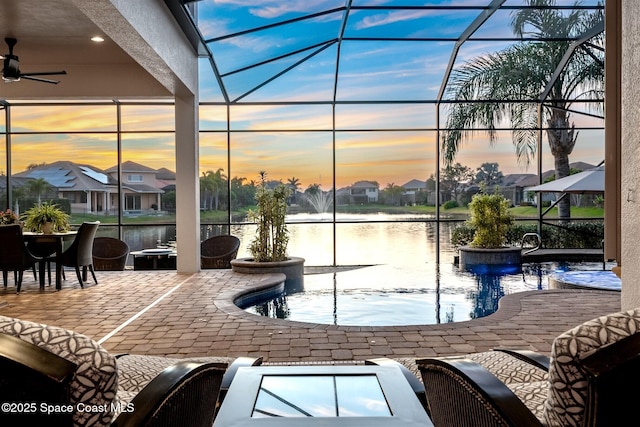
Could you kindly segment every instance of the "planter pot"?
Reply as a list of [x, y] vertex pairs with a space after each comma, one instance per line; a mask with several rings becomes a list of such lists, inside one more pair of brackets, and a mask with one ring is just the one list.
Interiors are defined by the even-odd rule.
[[464, 269], [479, 273], [517, 273], [521, 268], [521, 248], [513, 246], [492, 249], [482, 248], [475, 248], [468, 246], [461, 246], [460, 249], [459, 267]]
[[290, 294], [304, 290], [304, 259], [297, 257], [291, 257], [286, 260], [273, 262], [256, 262], [251, 258], [239, 258], [231, 261], [231, 267], [234, 272], [246, 274], [257, 274], [282, 273], [286, 275], [285, 286], [285, 291]]
[[51, 222], [46, 222], [42, 224], [41, 229], [44, 235], [45, 234], [52, 234], [53, 232], [53, 223]]

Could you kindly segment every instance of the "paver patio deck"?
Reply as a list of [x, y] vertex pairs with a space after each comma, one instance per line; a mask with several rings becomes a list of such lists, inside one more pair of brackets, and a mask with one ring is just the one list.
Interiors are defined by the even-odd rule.
[[263, 286], [279, 277], [243, 275], [226, 270], [209, 270], [194, 274], [180, 274], [169, 271], [151, 271], [97, 272], [99, 283], [80, 288], [73, 273], [69, 273], [61, 291], [56, 292], [52, 286], [41, 292], [30, 274], [26, 274], [22, 293], [17, 295], [13, 286], [0, 290], [0, 314], [72, 329], [98, 340], [111, 352], [177, 356], [263, 356], [266, 362], [294, 362], [340, 360], [358, 360], [377, 357], [422, 357], [459, 354], [486, 350], [496, 347], [527, 348], [548, 354], [554, 338], [560, 333], [591, 318], [620, 310], [620, 292], [593, 290], [554, 290], [525, 292], [502, 297], [498, 311], [487, 317], [463, 322], [429, 325], [374, 327], [323, 325], [264, 318], [244, 312], [232, 303], [234, 296], [257, 286]]

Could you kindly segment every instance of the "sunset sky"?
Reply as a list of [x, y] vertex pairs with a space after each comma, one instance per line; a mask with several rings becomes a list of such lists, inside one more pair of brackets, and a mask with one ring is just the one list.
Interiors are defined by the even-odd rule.
[[[335, 185], [340, 188], [360, 180], [376, 180], [383, 189], [389, 183], [401, 185], [412, 179], [426, 180], [436, 169], [436, 108], [435, 104], [457, 36], [481, 13], [482, 9], [384, 9], [352, 10], [338, 56], [338, 44], [330, 42], [338, 36], [344, 15], [339, 11], [227, 38], [219, 37], [344, 6], [345, 0], [284, 0], [262, 1], [234, 0], [206, 0], [198, 2], [198, 23], [220, 72], [231, 107], [231, 170], [227, 164], [226, 106], [222, 105], [202, 105], [200, 112], [200, 171], [224, 169], [225, 175], [257, 179], [259, 170], [266, 170], [273, 179], [299, 178], [303, 189], [314, 182], [329, 190], [333, 185], [333, 119], [332, 104], [335, 89]], [[28, 164], [69, 160], [106, 169], [116, 164], [116, 112], [114, 105], [94, 106], [12, 107], [12, 154], [12, 171], [21, 172]], [[175, 171], [172, 106], [126, 106], [122, 107], [123, 127], [123, 161], [130, 160], [155, 168], [165, 167]], [[480, 132], [459, 151], [458, 162], [475, 169], [485, 162], [498, 162], [503, 173], [536, 173], [535, 162], [527, 168], [517, 162], [509, 131], [500, 132], [498, 142], [491, 147], [485, 134]], [[462, 44], [455, 64], [505, 48], [511, 42], [490, 39], [511, 37], [510, 10], [497, 11], [474, 35], [477, 40]], [[597, 164], [604, 159], [604, 131], [583, 129], [571, 160]], [[226, 100], [208, 61], [200, 60], [200, 102], [221, 104]], [[486, 6], [489, 0], [413, 1], [385, 0], [354, 0], [353, 6], [443, 5]], [[577, 127], [603, 127], [604, 121], [573, 114]], [[543, 145], [543, 170], [554, 168], [545, 137]], [[299, 102], [295, 105], [256, 105], [257, 102]], [[441, 126], [446, 122], [446, 105], [441, 105]], [[398, 38], [394, 40], [361, 40], [374, 37]], [[523, 1], [507, 0], [506, 5], [522, 5]], [[557, 5], [573, 5], [573, 1], [558, 0]], [[594, 6], [598, 1], [586, 0], [581, 5]], [[41, 136], [36, 132], [60, 132]], [[384, 101], [406, 101], [391, 104]]]

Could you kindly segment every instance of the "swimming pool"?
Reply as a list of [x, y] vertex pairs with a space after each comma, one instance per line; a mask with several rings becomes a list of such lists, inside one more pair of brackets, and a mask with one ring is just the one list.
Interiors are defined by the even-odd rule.
[[549, 274], [570, 270], [602, 270], [602, 263], [557, 263], [523, 264], [521, 271], [501, 274], [476, 274], [461, 270], [451, 263], [440, 267], [426, 263], [418, 266], [386, 265], [366, 266], [345, 271], [305, 275], [304, 291], [288, 295], [284, 294], [244, 309], [249, 313], [294, 321], [347, 326], [383, 326], [445, 323], [462, 321], [486, 316], [496, 311], [501, 297], [507, 294], [531, 290], [549, 289]]

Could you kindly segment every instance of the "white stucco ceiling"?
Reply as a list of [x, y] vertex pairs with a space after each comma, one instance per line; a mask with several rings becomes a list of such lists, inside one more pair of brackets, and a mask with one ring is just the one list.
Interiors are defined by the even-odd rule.
[[[171, 64], [172, 56], [186, 56], [177, 63], [191, 62], [195, 56], [185, 39], [174, 35], [179, 31], [163, 1], [156, 0], [138, 0], [134, 3], [137, 9], [130, 9], [131, 2], [120, 2], [116, 0], [0, 0], [0, 54], [9, 53], [3, 38], [10, 37], [18, 39], [13, 53], [19, 57], [21, 73], [65, 70], [68, 74], [50, 77], [61, 82], [56, 85], [22, 79], [18, 82], [6, 83], [0, 81], [0, 99], [17, 100], [26, 99], [111, 98], [147, 98], [170, 97], [186, 85], [193, 90], [194, 80], [185, 82], [181, 73], [185, 73]], [[95, 34], [104, 37], [104, 43], [96, 43], [90, 40]], [[138, 22], [131, 22], [135, 14], [140, 15]], [[172, 46], [168, 46], [165, 37], [172, 40]], [[145, 23], [141, 32], [140, 23]], [[122, 6], [129, 10], [121, 11]]]

